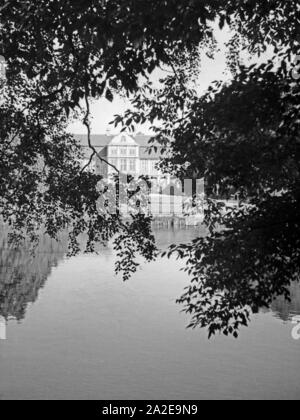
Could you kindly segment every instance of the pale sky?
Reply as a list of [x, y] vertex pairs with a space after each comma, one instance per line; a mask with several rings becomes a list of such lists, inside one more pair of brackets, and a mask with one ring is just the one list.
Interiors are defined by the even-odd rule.
[[[116, 132], [113, 126], [109, 126], [109, 122], [112, 121], [115, 114], [122, 114], [129, 106], [129, 102], [121, 98], [115, 97], [113, 102], [110, 102], [104, 98], [95, 101], [91, 104], [92, 126], [92, 130], [93, 134], [104, 134], [109, 127], [114, 132]], [[212, 81], [226, 78], [225, 77], [224, 72], [226, 69], [226, 60], [224, 50], [219, 53], [217, 53], [214, 60], [212, 60], [206, 57], [202, 59], [202, 69], [200, 75], [200, 87], [201, 91], [205, 91]], [[87, 131], [80, 121], [70, 125], [69, 130], [75, 134], [81, 134]], [[158, 80], [163, 75], [163, 71], [156, 71], [153, 77]], [[141, 127], [141, 131], [147, 131], [146, 127]]]
[[[210, 59], [204, 54], [202, 58], [202, 63], [199, 75], [199, 93], [205, 92], [211, 83], [216, 80], [225, 80], [231, 78], [226, 67], [225, 42], [227, 42], [230, 36], [229, 30], [216, 30], [216, 36], [218, 43], [218, 52], [215, 53], [214, 59]], [[122, 114], [129, 106], [129, 102], [121, 98], [115, 97], [112, 103], [104, 98], [94, 101], [91, 105], [92, 127], [92, 134], [105, 134], [109, 129], [112, 134], [118, 134], [120, 129], [116, 129], [108, 123], [113, 120], [115, 114]], [[77, 121], [69, 126], [69, 131], [74, 134], [85, 134], [86, 130], [81, 121]], [[154, 82], [163, 76], [162, 70], [158, 70], [153, 73], [152, 78]], [[149, 133], [149, 126], [144, 126], [138, 127], [138, 130], [146, 134]]]

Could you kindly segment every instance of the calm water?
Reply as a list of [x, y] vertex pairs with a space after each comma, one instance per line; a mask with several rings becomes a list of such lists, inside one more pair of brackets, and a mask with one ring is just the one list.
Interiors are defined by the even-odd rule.
[[[205, 332], [185, 329], [188, 319], [175, 303], [188, 281], [186, 274], [179, 272], [182, 262], [162, 260], [143, 266], [131, 281], [125, 284], [113, 272], [114, 257], [110, 249], [103, 250], [100, 256], [81, 256], [71, 259], [64, 259], [64, 240], [60, 246], [44, 238], [34, 259], [25, 252], [8, 250], [4, 237], [0, 241], [0, 316], [9, 317], [6, 341], [0, 341], [0, 399], [218, 399], [266, 398], [277, 399], [300, 398], [300, 341], [293, 340], [291, 336], [292, 327], [291, 316], [300, 313], [300, 287], [293, 286], [293, 302], [290, 306], [280, 299], [274, 303], [272, 312], [262, 313], [255, 317], [250, 327], [243, 330], [238, 340], [222, 337], [218, 337], [209, 341]], [[197, 233], [192, 230], [173, 232], [160, 231], [157, 235], [161, 248], [170, 243], [187, 241]]]

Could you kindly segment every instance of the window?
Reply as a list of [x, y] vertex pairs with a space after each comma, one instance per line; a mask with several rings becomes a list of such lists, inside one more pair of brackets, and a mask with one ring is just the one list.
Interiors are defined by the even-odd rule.
[[153, 160], [151, 162], [151, 173], [152, 175], [156, 175], [157, 174], [157, 170], [156, 167], [157, 161]]
[[126, 174], [127, 168], [127, 160], [125, 159], [121, 159], [120, 171], [123, 172], [125, 172]]
[[121, 138], [121, 143], [126, 143], [126, 138], [127, 137], [123, 136]]
[[129, 171], [132, 172], [136, 172], [136, 163], [135, 159], [130, 159], [129, 162]]
[[103, 175], [105, 172], [105, 168], [104, 164], [100, 161], [98, 160], [96, 164], [96, 168], [97, 174]]
[[118, 148], [116, 147], [110, 147], [110, 155], [113, 156], [117, 156], [118, 154]]
[[120, 152], [121, 156], [126, 156], [127, 154], [127, 148], [126, 147], [122, 147], [121, 149], [120, 147]]
[[148, 173], [148, 160], [141, 160], [141, 169], [140, 167], [141, 171], [142, 176], [143, 175], [147, 175]]
[[111, 159], [110, 160], [111, 165], [112, 165], [118, 169], [118, 159], [113, 158]]
[[136, 156], [136, 148], [135, 147], [131, 147], [129, 150], [130, 157], [131, 156]]

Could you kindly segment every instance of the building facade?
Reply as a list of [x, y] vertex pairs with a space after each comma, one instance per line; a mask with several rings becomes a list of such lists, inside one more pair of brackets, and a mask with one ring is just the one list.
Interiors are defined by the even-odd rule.
[[[91, 165], [93, 169], [106, 178], [117, 173], [116, 168], [120, 173], [131, 175], [135, 177], [143, 175], [153, 179], [157, 179], [163, 176], [157, 167], [161, 156], [160, 148], [155, 152], [149, 153], [149, 144], [150, 136], [142, 135], [131, 136], [125, 133], [116, 135], [92, 135], [91, 140], [92, 144], [98, 152], [98, 156], [104, 160], [95, 157]], [[88, 161], [92, 151], [88, 148], [86, 135], [74, 136], [78, 139], [84, 150], [85, 165]]]
[[[183, 217], [185, 200], [192, 198], [192, 183], [185, 185], [179, 180], [161, 172], [158, 167], [160, 160], [163, 156], [159, 147], [154, 152], [149, 153], [149, 145], [150, 136], [141, 135], [131, 136], [125, 133], [115, 135], [91, 135], [91, 142], [99, 157], [95, 156], [89, 167], [102, 176], [106, 180], [119, 173], [127, 175], [131, 175], [136, 178], [140, 176], [146, 176], [151, 180], [150, 206], [148, 209], [152, 215], [159, 216], [174, 216]], [[87, 143], [87, 135], [75, 136], [81, 145], [84, 151], [84, 160], [83, 165], [89, 164], [92, 152]], [[204, 190], [204, 186], [197, 184], [197, 191]], [[193, 218], [191, 223], [196, 222]]]

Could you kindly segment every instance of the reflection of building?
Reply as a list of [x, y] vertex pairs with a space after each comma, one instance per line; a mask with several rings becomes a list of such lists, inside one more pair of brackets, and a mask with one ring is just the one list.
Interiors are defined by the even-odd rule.
[[285, 321], [287, 321], [296, 315], [300, 315], [300, 282], [293, 282], [289, 288], [290, 294], [291, 302], [289, 302], [282, 296], [277, 297], [273, 303], [271, 307], [273, 312], [275, 312], [279, 317]]
[[[9, 246], [7, 236], [8, 232], [4, 230], [0, 227], [1, 232], [0, 247], [0, 321], [12, 318], [22, 320], [25, 316], [28, 304], [35, 302], [38, 298], [39, 290], [44, 287], [46, 281], [51, 272], [52, 268], [58, 264], [60, 260], [62, 260], [67, 249], [67, 234], [61, 238], [59, 243], [45, 236], [41, 237], [38, 245], [33, 254], [26, 244], [18, 249]], [[2, 330], [5, 325], [2, 321]]]
[[[46, 235], [41, 235], [37, 247], [32, 249], [28, 240], [18, 248], [9, 245], [8, 238], [9, 230], [0, 226], [0, 333], [5, 331], [5, 321], [11, 319], [15, 319], [19, 321], [25, 318], [28, 305], [34, 303], [38, 298], [39, 292], [45, 285], [47, 280], [51, 273], [53, 268], [58, 266], [68, 251], [69, 236], [67, 231], [61, 232], [57, 240], [51, 238]], [[84, 236], [78, 238], [81, 250], [86, 248], [86, 240]], [[97, 244], [96, 252], [103, 250], [103, 244]]]
[[[104, 163], [99, 159], [95, 158], [93, 164], [95, 170], [105, 177], [116, 173], [113, 167], [116, 167], [121, 173], [128, 174], [135, 176], [147, 175], [151, 178], [158, 178], [162, 175], [157, 167], [161, 154], [159, 149], [149, 154], [149, 144], [150, 136], [138, 135], [132, 137], [126, 133], [115, 136], [111, 135], [93, 135], [91, 139], [93, 145], [99, 153], [99, 156], [108, 162], [111, 166]], [[79, 135], [74, 138], [77, 138], [84, 149], [86, 162], [88, 162], [91, 151], [87, 145], [87, 139], [86, 135]]]

